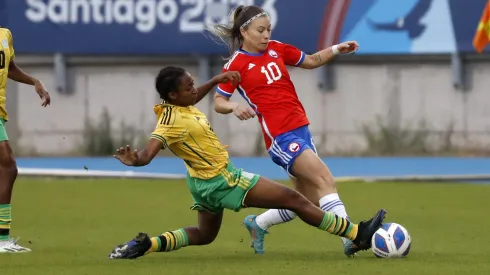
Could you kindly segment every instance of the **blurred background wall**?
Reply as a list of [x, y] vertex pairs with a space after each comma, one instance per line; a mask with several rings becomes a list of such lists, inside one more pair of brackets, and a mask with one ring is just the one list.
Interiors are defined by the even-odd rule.
[[[201, 82], [220, 71], [227, 53], [227, 48], [210, 39], [204, 30], [210, 23], [227, 22], [229, 11], [238, 4], [254, 4], [262, 6], [270, 14], [273, 24], [273, 39], [295, 45], [308, 54], [346, 40], [357, 40], [361, 47], [356, 55], [342, 56], [329, 65], [313, 71], [295, 68], [290, 71], [298, 93], [308, 114], [318, 150], [324, 155], [486, 155], [490, 144], [490, 59], [488, 53], [476, 54], [472, 43], [486, 0], [310, 0], [306, 1], [280, 0], [247, 1], [219, 0], [6, 0], [0, 4], [0, 24], [13, 31], [16, 61], [25, 70], [44, 82], [52, 95], [52, 106], [41, 108], [39, 99], [31, 87], [9, 81], [7, 106], [9, 113], [8, 131], [18, 156], [106, 155], [113, 151], [113, 147], [128, 143], [141, 144], [153, 130], [155, 122], [152, 106], [159, 102], [154, 86], [154, 78], [159, 69], [167, 65], [183, 66]], [[213, 112], [211, 92], [198, 106], [209, 118], [219, 136], [234, 156], [257, 156], [265, 153], [259, 125], [256, 121], [241, 122], [232, 115], [225, 116]], [[238, 94], [232, 99], [243, 101]]]

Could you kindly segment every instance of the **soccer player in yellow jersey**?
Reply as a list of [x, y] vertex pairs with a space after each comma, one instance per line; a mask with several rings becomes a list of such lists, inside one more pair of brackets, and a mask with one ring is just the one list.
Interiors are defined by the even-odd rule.
[[288, 209], [294, 212], [306, 223], [317, 228], [349, 239], [364, 250], [370, 248], [372, 236], [381, 225], [386, 212], [381, 208], [371, 220], [355, 224], [330, 212], [324, 212], [299, 193], [287, 187], [258, 175], [247, 172], [233, 165], [225, 148], [214, 133], [205, 115], [193, 106], [198, 102], [218, 83], [239, 82], [241, 78], [237, 72], [227, 72], [217, 76], [196, 90], [192, 77], [182, 68], [170, 66], [162, 69], [156, 79], [156, 89], [164, 103], [155, 106], [154, 110], [157, 116], [157, 125], [143, 151], [133, 150], [128, 146], [119, 148], [115, 157], [127, 166], [143, 166], [149, 164], [159, 151], [167, 148], [184, 161], [187, 171], [187, 184], [194, 202], [192, 209], [198, 211], [198, 225], [166, 232], [159, 236], [151, 238], [145, 233], [140, 233], [132, 240], [115, 248], [108, 257], [112, 259], [134, 259], [153, 252], [166, 252], [192, 245], [206, 245], [212, 243], [218, 234], [222, 222], [223, 210], [227, 208], [236, 212], [245, 207]]
[[18, 245], [16, 241], [9, 237], [11, 221], [11, 207], [10, 205], [13, 187], [18, 172], [15, 160], [8, 139], [5, 124], [8, 119], [6, 108], [6, 94], [7, 78], [11, 79], [17, 82], [33, 85], [37, 93], [43, 101], [41, 106], [45, 107], [50, 104], [50, 97], [43, 84], [38, 80], [23, 72], [16, 64], [14, 60], [14, 51], [12, 35], [8, 29], [0, 27], [0, 253], [9, 253], [28, 252], [32, 250]]

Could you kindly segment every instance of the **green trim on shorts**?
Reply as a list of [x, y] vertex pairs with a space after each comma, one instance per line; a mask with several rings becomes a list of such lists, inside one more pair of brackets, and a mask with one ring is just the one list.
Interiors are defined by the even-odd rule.
[[219, 175], [213, 178], [206, 180], [191, 177], [187, 174], [187, 184], [193, 198], [194, 204], [191, 208], [192, 210], [205, 211], [215, 214], [219, 214], [225, 209], [229, 209], [237, 212], [246, 207], [243, 203], [249, 190], [253, 188], [260, 178], [260, 176], [258, 175], [246, 172], [241, 169], [237, 168], [230, 162], [225, 169], [223, 169]]
[[3, 141], [7, 141], [9, 140], [5, 126], [6, 120], [4, 118], [0, 118], [0, 142]]

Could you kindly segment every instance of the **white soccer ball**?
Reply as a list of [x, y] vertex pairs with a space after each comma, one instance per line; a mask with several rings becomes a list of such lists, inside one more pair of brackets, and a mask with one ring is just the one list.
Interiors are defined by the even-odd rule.
[[382, 227], [378, 229], [372, 238], [372, 250], [375, 256], [379, 258], [399, 258], [407, 256], [410, 250], [411, 246], [411, 239], [410, 235], [406, 229], [399, 224], [395, 223], [385, 223]]

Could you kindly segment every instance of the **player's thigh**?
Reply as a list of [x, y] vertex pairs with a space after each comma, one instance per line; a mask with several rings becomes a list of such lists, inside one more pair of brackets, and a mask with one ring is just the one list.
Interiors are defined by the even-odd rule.
[[225, 169], [221, 171], [219, 175], [211, 179], [205, 180], [188, 177], [188, 185], [194, 200], [194, 204], [193, 209], [198, 210], [206, 210], [209, 212], [216, 214], [226, 209], [232, 210], [236, 212], [240, 211], [243, 206], [243, 200], [250, 189], [256, 184], [259, 179], [259, 176], [255, 174], [246, 172], [241, 169], [237, 168], [230, 162]]
[[219, 205], [223, 208], [229, 209], [237, 212], [245, 207], [244, 200], [251, 189], [256, 185], [260, 178], [259, 175], [247, 172], [242, 169], [234, 168], [232, 171], [233, 175], [232, 180], [225, 183], [229, 186], [224, 186], [224, 190], [229, 189], [229, 191], [226, 191], [226, 195], [225, 195], [220, 198]]
[[330, 193], [335, 187], [335, 182], [332, 174], [327, 166], [323, 162], [316, 154], [313, 150], [307, 149], [302, 152], [299, 156], [297, 156], [291, 168], [298, 181], [297, 183], [310, 192], [316, 189], [320, 197], [324, 192]]
[[298, 192], [283, 185], [263, 177], [260, 177], [258, 181], [253, 188], [249, 190], [244, 200], [244, 204], [248, 207], [264, 208], [266, 209], [271, 208], [288, 209], [293, 210], [298, 209], [306, 205], [312, 204], [309, 200]]
[[13, 152], [9, 143], [8, 136], [4, 125], [5, 121], [2, 119], [0, 119], [0, 166], [4, 167], [8, 167], [15, 166], [15, 160], [13, 154]]
[[209, 193], [205, 188], [206, 184], [211, 185], [214, 183], [203, 180], [192, 178], [188, 173], [186, 181], [193, 201], [193, 205], [189, 209], [194, 210], [201, 212], [208, 212], [211, 214], [218, 214], [224, 210], [213, 205], [209, 201]]
[[316, 156], [317, 153], [313, 141], [311, 134], [307, 126], [303, 126], [277, 136], [273, 141], [269, 149], [269, 153], [274, 163], [275, 163], [287, 171], [290, 177], [294, 178], [298, 177], [297, 172], [307, 173], [306, 172], [318, 173], [318, 166], [308, 167], [296, 164], [298, 162], [304, 162], [306, 157], [312, 155]]

